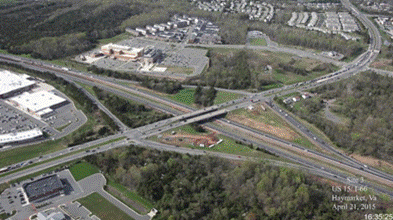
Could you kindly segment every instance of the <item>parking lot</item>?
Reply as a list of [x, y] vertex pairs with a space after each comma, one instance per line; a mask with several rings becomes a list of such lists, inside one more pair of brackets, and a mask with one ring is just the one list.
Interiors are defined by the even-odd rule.
[[74, 219], [93, 220], [98, 220], [99, 218], [94, 215], [92, 216], [90, 216], [92, 213], [78, 202], [75, 202], [71, 203], [67, 203], [63, 205], [60, 206], [60, 209]]
[[22, 187], [24, 183], [27, 183], [38, 179], [54, 173], [54, 172], [47, 173], [37, 177], [26, 180], [20, 183], [12, 184], [12, 186], [4, 191], [0, 196], [0, 213], [12, 213], [15, 209], [18, 213], [11, 219], [26, 219], [37, 212], [43, 211], [53, 207], [56, 207], [61, 204], [67, 203], [71, 201], [84, 195], [82, 190], [79, 186], [75, 181], [71, 174], [68, 170], [58, 171], [57, 173], [60, 179], [65, 186], [64, 190], [65, 194], [62, 196], [58, 196], [42, 201], [38, 202], [34, 202], [33, 205], [29, 203], [26, 195]]
[[[170, 43], [156, 40], [152, 40], [140, 38], [134, 38], [126, 40], [116, 43], [116, 44], [138, 48], [142, 47], [146, 48], [149, 47], [153, 47], [162, 51], [162, 55], [160, 59], [155, 64], [160, 66], [175, 67], [186, 67], [193, 68], [194, 71], [192, 75], [197, 75], [201, 73], [206, 65], [208, 64], [209, 60], [206, 56], [207, 50], [190, 48], [179, 48], [174, 45]], [[91, 64], [101, 68], [114, 70], [121, 71], [139, 71], [140, 67], [142, 66], [140, 62], [127, 61], [123, 61], [107, 58], [102, 57], [99, 59], [95, 59]], [[155, 72], [154, 71], [146, 73], [149, 74], [168, 76], [186, 76], [180, 72], [179, 73], [165, 72]], [[97, 48], [95, 50], [82, 54], [83, 56], [88, 57], [95, 52], [99, 52], [101, 50]], [[79, 55], [75, 60], [82, 62]]]
[[[64, 105], [55, 109], [51, 114], [42, 118], [29, 114], [13, 105], [6, 100], [0, 100], [0, 135], [15, 133], [32, 130], [37, 128], [50, 135], [52, 139], [56, 139], [65, 136], [78, 128], [85, 123], [87, 119], [83, 112], [75, 108], [71, 101]], [[55, 94], [68, 100], [69, 100], [66, 96], [58, 91], [52, 90]], [[12, 146], [13, 143], [6, 144], [3, 146]]]
[[1, 101], [0, 102], [0, 124], [1, 122], [0, 130], [0, 134], [5, 134], [9, 133], [25, 131], [33, 129], [38, 127], [42, 127], [46, 125], [45, 124], [37, 120], [18, 110]]
[[[83, 121], [83, 119], [71, 103], [68, 103], [68, 104], [55, 109], [54, 114], [50, 116], [43, 119], [41, 119], [51, 127], [58, 130], [60, 132], [61, 132], [67, 127], [72, 126], [70, 127], [75, 127], [75, 126], [80, 123], [77, 123]], [[55, 94], [61, 97], [66, 98], [64, 95], [58, 92], [55, 92]]]

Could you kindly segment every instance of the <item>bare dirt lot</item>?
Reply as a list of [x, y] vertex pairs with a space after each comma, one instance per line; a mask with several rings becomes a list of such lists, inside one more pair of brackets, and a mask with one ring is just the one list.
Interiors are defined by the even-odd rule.
[[207, 147], [217, 143], [220, 140], [216, 137], [216, 133], [209, 133], [211, 134], [201, 135], [180, 134], [171, 135], [165, 134], [161, 137], [163, 143], [178, 145], [185, 145], [202, 146]]
[[[253, 110], [245, 110], [254, 117], [258, 117], [266, 119], [266, 122], [262, 122], [262, 121], [254, 118], [248, 117], [243, 114], [228, 114], [227, 118], [234, 121], [264, 132], [271, 134], [289, 141], [293, 141], [301, 137], [297, 133], [290, 128], [291, 127], [281, 126], [282, 122], [278, 122], [279, 118], [263, 117], [265, 113], [260, 106], [256, 106]], [[266, 114], [272, 114], [267, 112]]]
[[391, 59], [386, 59], [380, 58], [382, 59], [379, 59], [371, 64], [371, 67], [379, 69], [383, 69], [386, 70], [391, 71], [393, 70], [393, 66], [391, 64]]
[[372, 157], [362, 156], [358, 154], [352, 154], [349, 156], [365, 164], [372, 166], [378, 167], [382, 167], [382, 166], [387, 168], [391, 170], [393, 170], [393, 164], [389, 163], [385, 161], [373, 158]]

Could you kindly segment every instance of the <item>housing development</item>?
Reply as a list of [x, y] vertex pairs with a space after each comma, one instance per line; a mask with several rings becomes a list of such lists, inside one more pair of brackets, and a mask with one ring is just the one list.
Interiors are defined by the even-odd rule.
[[392, 98], [393, 92], [393, 19], [391, 2], [352, 0], [302, 1], [206, 0], [89, 1], [51, 0], [21, 1], [0, 2], [0, 220], [64, 220], [89, 219], [93, 220], [204, 219], [392, 219], [393, 195], [393, 118]]

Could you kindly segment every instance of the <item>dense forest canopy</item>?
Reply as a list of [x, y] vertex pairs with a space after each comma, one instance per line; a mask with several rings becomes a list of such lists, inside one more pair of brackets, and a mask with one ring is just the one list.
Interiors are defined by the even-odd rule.
[[133, 27], [143, 25], [143, 22], [149, 24], [168, 21], [173, 14], [183, 11], [187, 11], [188, 4], [180, 4], [181, 0], [166, 0], [158, 2], [153, 0], [148, 0], [128, 1], [124, 0], [108, 1], [86, 1], [64, 0], [44, 1], [41, 0], [37, 1], [31, 1], [12, 3], [0, 7], [0, 49], [5, 49], [10, 52], [18, 54], [25, 53], [32, 54], [35, 58], [54, 59], [76, 54], [89, 49], [96, 45], [98, 39], [109, 38], [119, 34], [128, 26]]
[[[125, 148], [117, 149], [100, 154], [89, 156], [84, 159], [99, 167], [104, 173], [130, 189], [135, 191], [140, 195], [154, 202], [159, 214], [155, 219], [276, 219], [362, 219], [365, 213], [370, 211], [349, 211], [339, 212], [333, 209], [332, 195], [348, 195], [344, 193], [333, 193], [330, 185], [323, 183], [315, 178], [295, 170], [248, 162], [237, 164], [218, 158], [206, 156], [197, 156], [183, 155], [171, 152], [163, 152], [133, 146]], [[373, 212], [386, 213], [386, 209], [391, 206], [379, 199]]]
[[95, 47], [99, 39], [109, 38], [124, 32], [126, 27], [134, 28], [152, 24], [166, 22], [175, 14], [182, 14], [186, 13], [191, 16], [205, 17], [220, 26], [219, 33], [224, 44], [246, 44], [246, 35], [248, 30], [260, 30], [264, 32], [277, 42], [284, 44], [297, 45], [320, 50], [334, 50], [349, 56], [360, 54], [365, 49], [360, 42], [347, 41], [338, 36], [330, 36], [326, 34], [285, 26], [290, 17], [290, 11], [284, 10], [277, 10], [271, 24], [257, 21], [250, 21], [241, 14], [223, 14], [219, 12], [209, 12], [196, 9], [188, 0], [163, 0], [159, 1], [151, 0], [117, 0], [111, 1], [99, 0], [95, 1], [57, 0], [47, 1], [40, 0], [36, 1], [21, 1], [8, 3], [0, 6], [0, 48], [16, 54], [31, 54], [34, 58], [55, 59], [77, 54]]

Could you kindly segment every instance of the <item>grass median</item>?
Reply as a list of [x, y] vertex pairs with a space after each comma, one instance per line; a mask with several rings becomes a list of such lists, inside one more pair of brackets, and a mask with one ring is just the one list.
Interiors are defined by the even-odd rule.
[[95, 148], [108, 144], [112, 143], [125, 139], [125, 137], [121, 137], [101, 143], [90, 147], [75, 151], [53, 158], [30, 165], [17, 170], [14, 170], [10, 172], [4, 173], [6, 174], [1, 174], [0, 177], [2, 177], [15, 173], [37, 166], [43, 164], [56, 160], [73, 155], [77, 153], [79, 153], [83, 151]]

